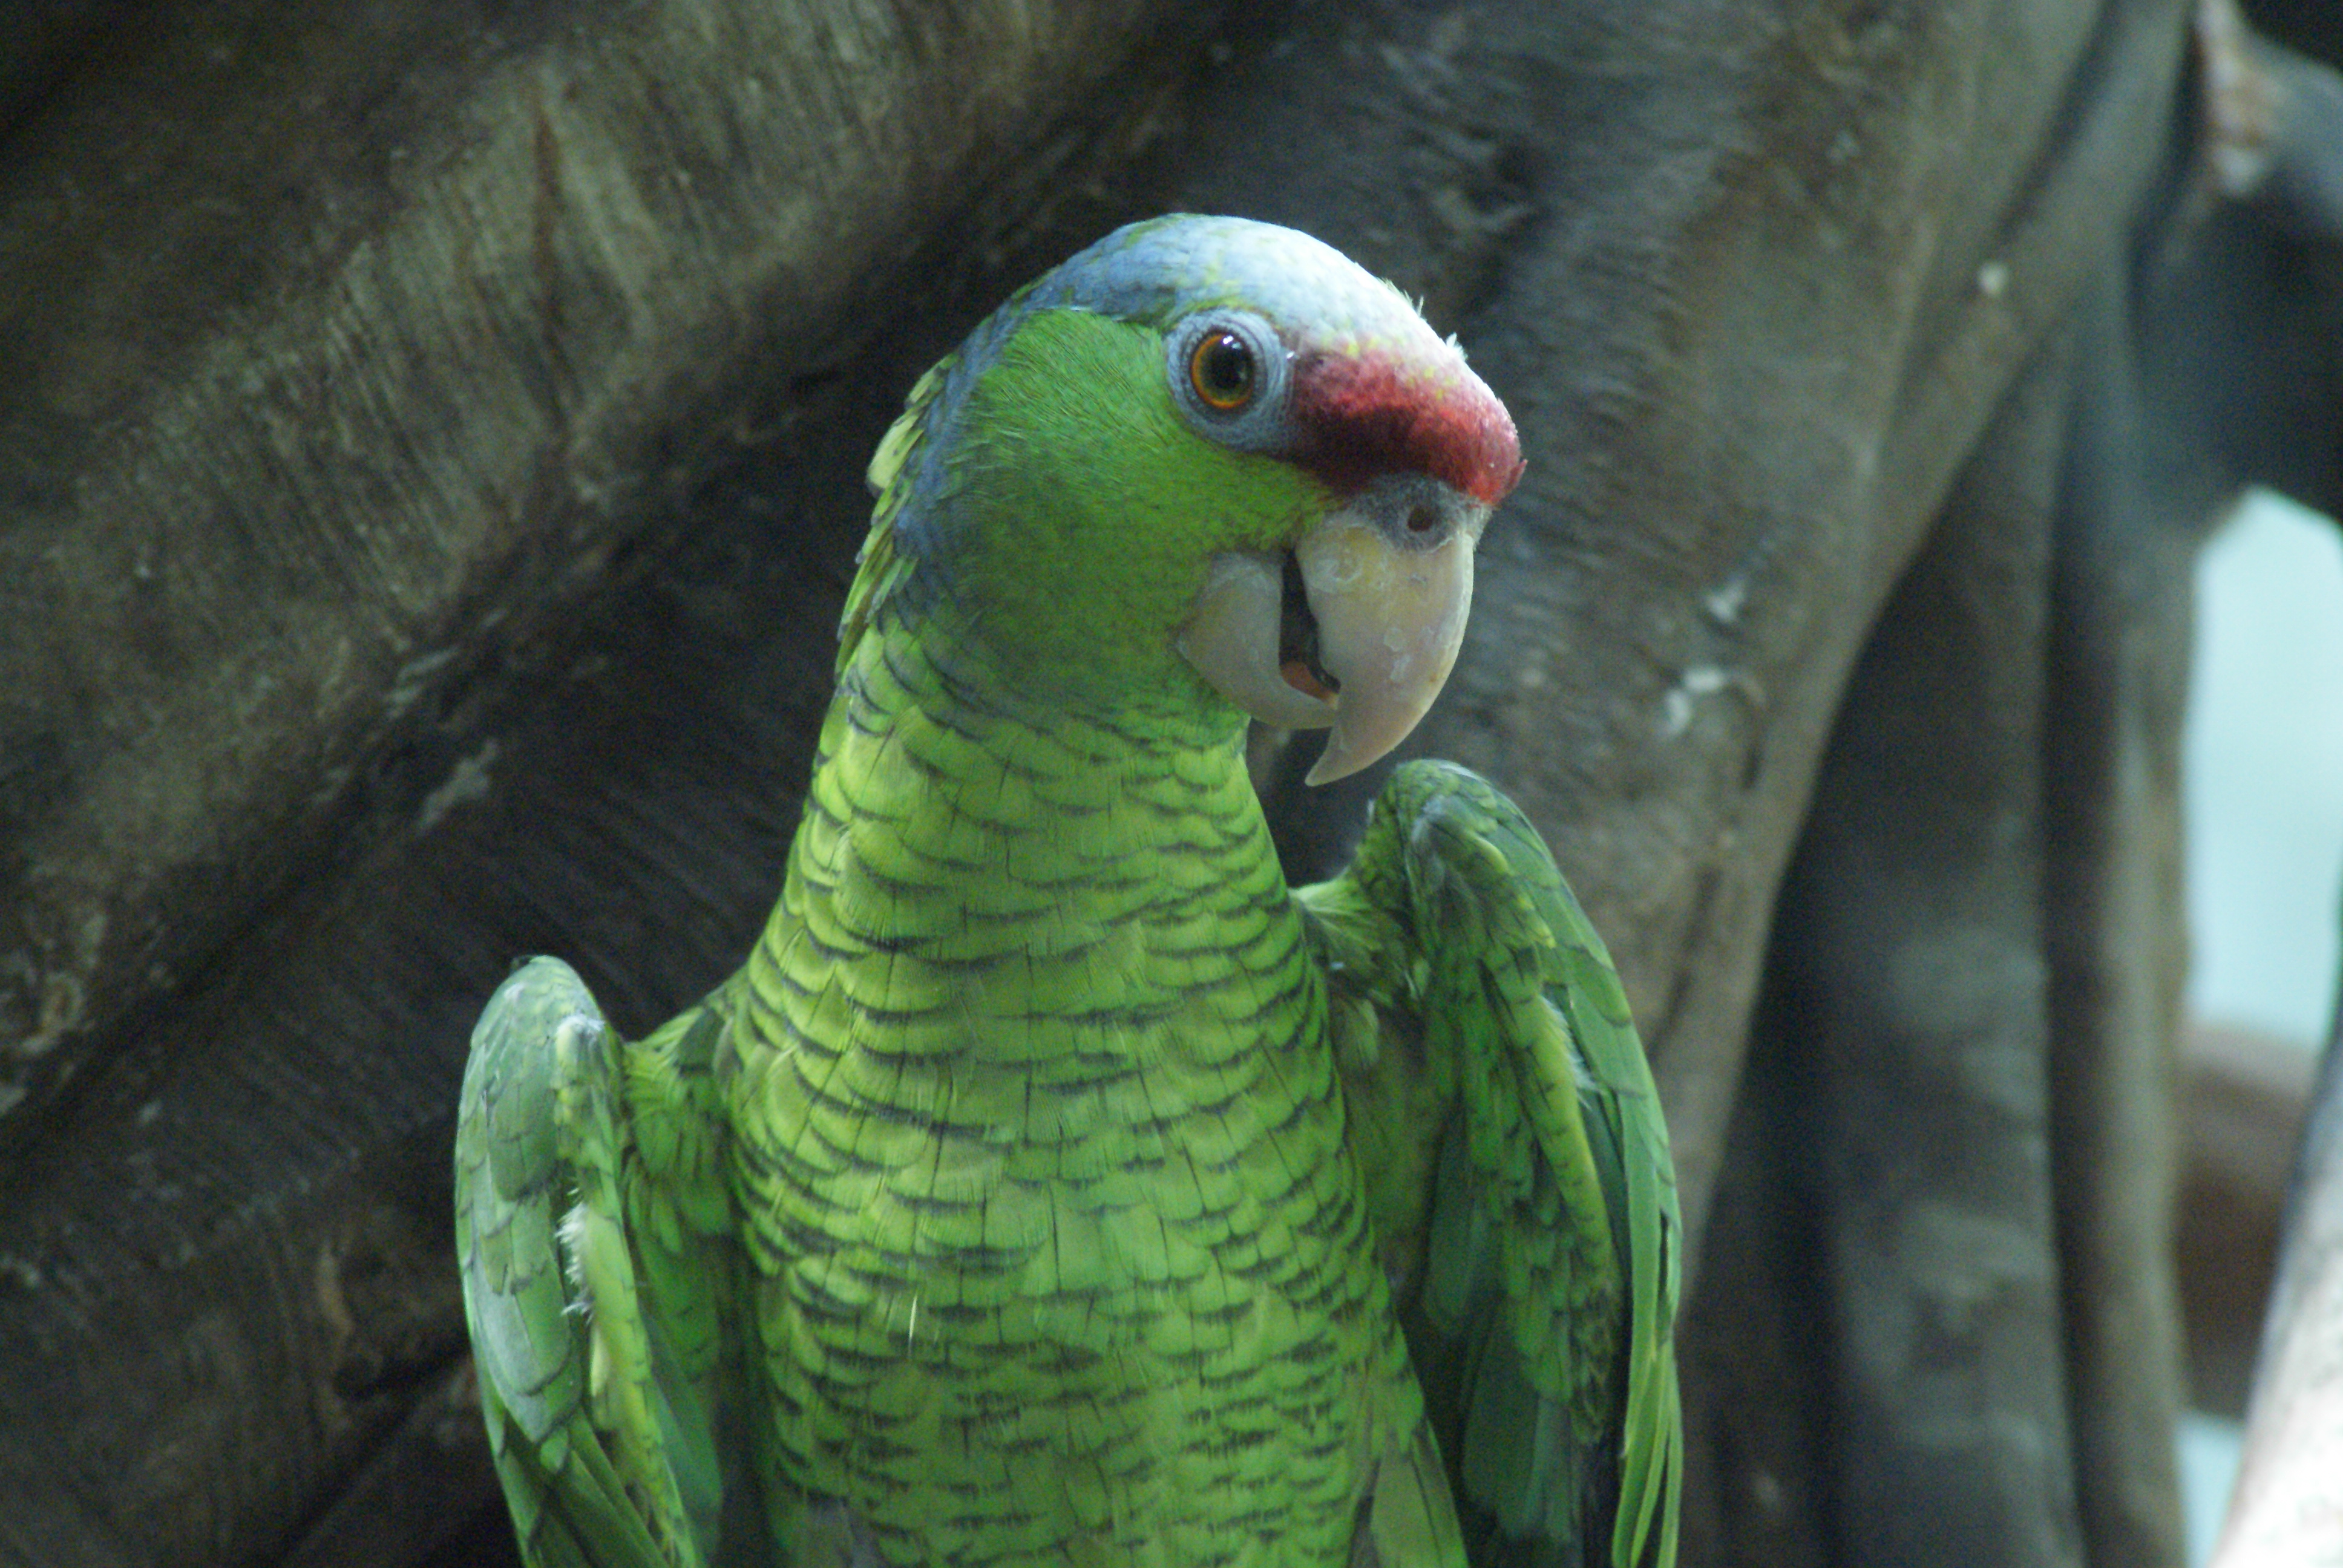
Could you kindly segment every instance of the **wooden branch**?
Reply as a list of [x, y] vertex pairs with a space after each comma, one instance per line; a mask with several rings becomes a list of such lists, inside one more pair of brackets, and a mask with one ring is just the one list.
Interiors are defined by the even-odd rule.
[[1803, 1151], [1831, 1354], [1823, 1369], [1830, 1413], [1820, 1434], [1835, 1494], [1835, 1562], [1909, 1568], [1986, 1563], [2078, 1568], [2087, 1558], [2077, 1509], [2050, 1158], [2052, 957], [2045, 945], [2043, 779], [2053, 540], [2070, 392], [2071, 345], [2040, 357], [1980, 441], [1934, 529], [1884, 612], [1846, 693], [1775, 923], [1775, 980], [1791, 1000], [1783, 1048], [1804, 1088], [1792, 1145]]
[[2186, 696], [2195, 550], [2212, 518], [2146, 482], [2158, 457], [2139, 448], [2140, 400], [2125, 284], [2107, 279], [2085, 310], [2056, 570], [2044, 767], [2049, 864], [2045, 903], [2046, 950], [2051, 965], [2053, 1165], [2059, 1213], [2059, 1259], [2078, 1496], [2095, 1560], [2177, 1566], [2183, 1556], [2172, 1432], [2182, 1407], [2183, 1359], [2171, 1248], [2179, 1174], [2175, 1098], [2186, 940], [2182, 921], [2179, 733]]
[[820, 371], [864, 332], [920, 240], [1116, 69], [1155, 25], [1151, 0], [902, 5], [863, 0], [754, 6], [688, 0], [499, 11], [492, 27], [468, 0], [346, 3], [285, 8], [254, 4], [165, 8], [9, 132], [0, 191], [0, 1146], [12, 1141], [136, 1001], [191, 974], [319, 849], [408, 830], [447, 771], [403, 767], [398, 746], [493, 666], [574, 642], [582, 603], [612, 588], [612, 562], [722, 457], [754, 384], [782, 417], [792, 373]]

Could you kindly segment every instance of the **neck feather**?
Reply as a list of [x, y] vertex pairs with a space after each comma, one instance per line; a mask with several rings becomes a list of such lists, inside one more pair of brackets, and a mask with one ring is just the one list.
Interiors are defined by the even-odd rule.
[[866, 638], [845, 672], [830, 714], [789, 877], [805, 919], [837, 922], [819, 940], [970, 959], [994, 953], [1114, 945], [1113, 929], [1136, 920], [1199, 918], [1285, 903], [1284, 884], [1243, 764], [1244, 719], [1233, 708], [1185, 692], [1155, 699], [1067, 706], [1002, 678], [978, 640], [920, 635], [900, 621]]

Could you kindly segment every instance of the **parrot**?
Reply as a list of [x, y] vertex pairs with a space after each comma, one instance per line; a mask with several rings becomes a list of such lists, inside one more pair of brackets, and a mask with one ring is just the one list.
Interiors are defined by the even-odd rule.
[[1463, 637], [1478, 538], [1523, 470], [1512, 416], [1402, 292], [1302, 232], [1252, 220], [1179, 214], [1122, 226], [1012, 295], [917, 384], [868, 467], [875, 510], [841, 615], [835, 680], [777, 905], [740, 968], [670, 1022], [628, 1040], [559, 959], [521, 962], [489, 999], [471, 1037], [454, 1143], [459, 1269], [489, 1450], [530, 1568], [1007, 1568], [1011, 1565], [1309, 1568], [1665, 1568], [1675, 1560], [1684, 1448], [1674, 1338], [1682, 1237], [1664, 1119], [1624, 990], [1604, 944], [1525, 815], [1473, 771], [1430, 759], [1397, 765], [1375, 796], [1353, 863], [1330, 881], [1289, 887], [1246, 766], [1249, 725], [1328, 731], [1312, 784], [1366, 769], [1408, 736], [1447, 679]]

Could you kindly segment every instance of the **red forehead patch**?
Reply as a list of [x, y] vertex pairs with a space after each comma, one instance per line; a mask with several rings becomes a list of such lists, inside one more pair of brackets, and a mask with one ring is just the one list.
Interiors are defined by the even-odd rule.
[[1305, 351], [1293, 364], [1293, 413], [1305, 438], [1299, 462], [1333, 488], [1347, 495], [1380, 476], [1402, 471], [1427, 473], [1493, 507], [1509, 494], [1523, 471], [1515, 428], [1504, 406], [1469, 371], [1402, 363], [1384, 354], [1332, 355]]

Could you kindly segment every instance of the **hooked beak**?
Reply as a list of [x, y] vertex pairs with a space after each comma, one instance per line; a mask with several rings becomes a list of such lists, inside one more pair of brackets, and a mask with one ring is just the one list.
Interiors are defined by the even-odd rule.
[[1473, 551], [1491, 508], [1435, 477], [1413, 473], [1373, 479], [1286, 553], [1227, 552], [1217, 557], [1177, 641], [1181, 652], [1220, 693], [1262, 722], [1289, 729], [1332, 728], [1328, 744], [1305, 780], [1315, 786], [1347, 777], [1380, 759], [1411, 732], [1437, 695], [1455, 662], [1469, 612]]

